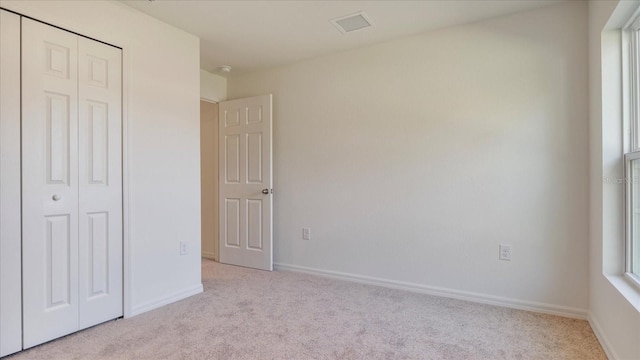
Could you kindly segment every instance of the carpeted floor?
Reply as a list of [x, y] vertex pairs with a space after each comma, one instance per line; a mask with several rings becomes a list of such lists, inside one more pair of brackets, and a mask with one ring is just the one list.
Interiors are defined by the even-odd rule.
[[321, 359], [607, 359], [588, 323], [583, 321], [443, 298], [289, 272], [265, 272], [224, 265], [203, 259], [203, 275], [204, 293], [130, 319], [109, 322], [20, 353], [8, 359]]

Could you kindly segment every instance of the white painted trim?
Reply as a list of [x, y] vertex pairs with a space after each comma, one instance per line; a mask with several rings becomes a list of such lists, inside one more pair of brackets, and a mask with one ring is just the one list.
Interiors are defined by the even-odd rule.
[[200, 100], [203, 101], [210, 103], [218, 104], [221, 100], [217, 99], [209, 99], [202, 97], [201, 96]]
[[634, 282], [626, 275], [609, 275], [605, 277], [609, 282], [622, 296], [639, 314], [640, 312], [640, 287]]
[[418, 284], [393, 280], [371, 277], [299, 266], [286, 264], [276, 263], [275, 266], [276, 270], [281, 270], [298, 272], [337, 279], [347, 281], [396, 289], [455, 299], [516, 309], [580, 319], [587, 319], [587, 310], [578, 308], [549, 304], [521, 300], [483, 294]]
[[203, 284], [198, 284], [198, 285], [190, 287], [180, 291], [156, 299], [134, 307], [131, 316], [135, 316], [164, 306], [184, 299], [194, 295], [199, 294], [203, 292]]
[[130, 111], [130, 73], [129, 73], [131, 58], [128, 46], [123, 46], [122, 49], [122, 157], [122, 178], [123, 232], [123, 315], [125, 319], [133, 316], [133, 289], [132, 242], [130, 238], [131, 230], [131, 216], [130, 185], [130, 157], [129, 150], [131, 147], [131, 133], [129, 117]]
[[589, 311], [588, 316], [588, 321], [596, 337], [600, 343], [604, 351], [606, 356], [611, 360], [616, 360], [620, 359], [615, 352], [613, 347], [606, 336], [599, 322], [594, 315], [593, 312]]
[[214, 252], [202, 251], [201, 253], [201, 257], [213, 260], [218, 260], [215, 258], [215, 254]]

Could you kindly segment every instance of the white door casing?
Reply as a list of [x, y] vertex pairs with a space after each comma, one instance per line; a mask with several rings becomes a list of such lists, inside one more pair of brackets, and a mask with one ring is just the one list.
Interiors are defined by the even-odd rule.
[[219, 202], [219, 239], [219, 262], [271, 271], [273, 269], [272, 210], [272, 94], [254, 97], [221, 102], [219, 110], [219, 187], [220, 191]]
[[120, 50], [32, 20], [24, 18], [22, 30], [22, 211], [23, 233], [23, 347], [27, 348], [81, 329], [122, 315], [122, 223]]

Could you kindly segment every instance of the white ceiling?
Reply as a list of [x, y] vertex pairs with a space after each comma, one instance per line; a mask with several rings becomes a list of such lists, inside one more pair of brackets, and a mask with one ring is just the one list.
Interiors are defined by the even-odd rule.
[[[201, 41], [201, 68], [214, 73], [220, 65], [231, 65], [235, 74], [261, 69], [382, 42], [439, 28], [473, 22], [493, 17], [532, 9], [559, 2], [559, 0], [516, 0], [390, 1], [201, 1], [160, 0], [156, 1], [123, 1], [125, 4], [200, 37]], [[375, 26], [342, 35], [328, 20], [355, 13], [363, 10]]]

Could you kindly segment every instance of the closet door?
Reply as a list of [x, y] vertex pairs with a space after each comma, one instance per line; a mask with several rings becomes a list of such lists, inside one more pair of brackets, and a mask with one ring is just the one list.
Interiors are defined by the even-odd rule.
[[29, 19], [24, 19], [22, 30], [22, 154], [24, 334], [24, 348], [30, 347], [87, 327], [122, 316], [123, 312], [122, 271], [121, 68], [121, 50]]
[[122, 277], [122, 204], [121, 133], [121, 50], [83, 37], [79, 37], [79, 226], [79, 266], [80, 328], [85, 328], [123, 315]]
[[22, 24], [22, 136], [23, 262], [23, 346], [27, 348], [77, 330], [79, 318], [78, 289], [78, 81], [77, 73], [78, 39], [75, 35], [23, 17]]

